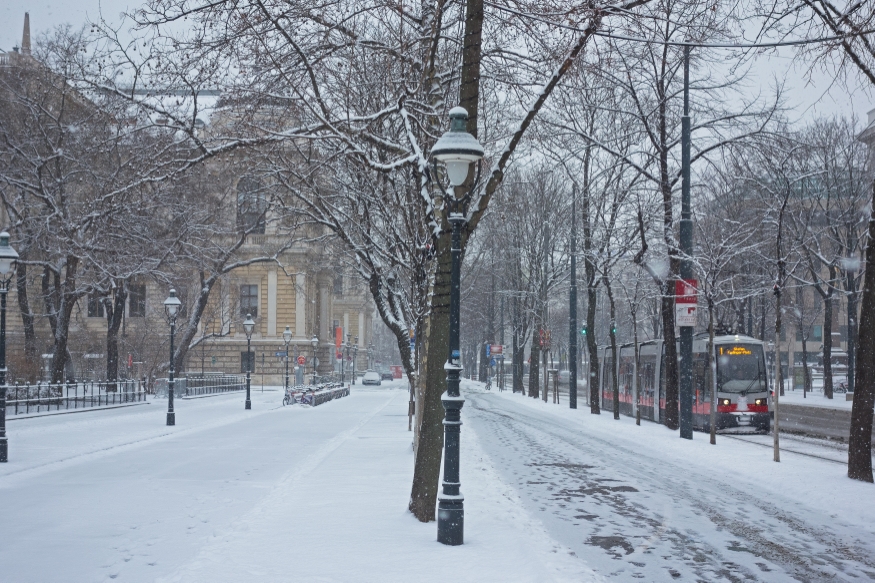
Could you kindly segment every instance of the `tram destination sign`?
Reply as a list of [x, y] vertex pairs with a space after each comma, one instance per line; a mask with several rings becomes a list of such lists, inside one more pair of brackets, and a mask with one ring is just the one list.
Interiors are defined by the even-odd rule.
[[675, 292], [676, 320], [676, 325], [680, 327], [691, 327], [696, 325], [697, 319], [697, 280], [694, 279], [676, 280]]

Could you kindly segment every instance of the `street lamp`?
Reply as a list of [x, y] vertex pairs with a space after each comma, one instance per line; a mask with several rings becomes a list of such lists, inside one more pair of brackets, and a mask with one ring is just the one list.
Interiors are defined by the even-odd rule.
[[292, 333], [289, 326], [286, 327], [283, 333], [283, 338], [286, 346], [285, 367], [285, 389], [288, 390], [289, 386], [289, 347], [292, 337]]
[[314, 335], [310, 342], [313, 349], [313, 370], [312, 385], [316, 385], [316, 369], [317, 365], [316, 350], [318, 346], [318, 338]]
[[352, 369], [352, 379], [351, 384], [355, 386], [356, 374], [356, 365], [357, 351], [359, 339], [357, 335], [354, 338], [353, 350]]
[[0, 234], [0, 286], [0, 462], [8, 462], [8, 445], [6, 433], [6, 417], [5, 419], [7, 386], [6, 363], [6, 311], [8, 287], [19, 256], [17, 252], [9, 245], [10, 235], [5, 231]]
[[250, 314], [247, 314], [246, 320], [243, 322], [243, 326], [247, 339], [247, 360], [246, 383], [246, 392], [245, 409], [247, 410], [251, 409], [250, 389], [251, 385], [251, 377], [252, 367], [254, 359], [251, 350], [251, 337], [254, 330], [255, 324]]
[[175, 382], [174, 377], [174, 340], [176, 319], [181, 307], [181, 301], [177, 298], [175, 289], [170, 289], [169, 296], [164, 302], [165, 312], [169, 321], [170, 327], [170, 357], [168, 383], [168, 408], [166, 422], [167, 426], [175, 426], [174, 395]]
[[452, 192], [448, 200], [448, 219], [452, 226], [452, 238], [451, 253], [452, 260], [449, 344], [448, 360], [444, 367], [447, 372], [447, 390], [442, 397], [442, 403], [445, 409], [444, 472], [438, 507], [438, 542], [449, 545], [459, 545], [463, 544], [464, 520], [464, 499], [460, 491], [459, 463], [460, 459], [460, 412], [464, 402], [459, 390], [462, 367], [460, 353], [460, 268], [461, 256], [461, 228], [465, 220], [462, 205], [469, 197], [470, 191], [459, 200], [454, 192], [467, 181], [471, 164], [480, 161], [484, 155], [483, 147], [474, 136], [466, 131], [467, 111], [461, 107], [455, 107], [449, 111], [450, 130], [442, 135], [431, 150], [431, 158], [444, 163]]

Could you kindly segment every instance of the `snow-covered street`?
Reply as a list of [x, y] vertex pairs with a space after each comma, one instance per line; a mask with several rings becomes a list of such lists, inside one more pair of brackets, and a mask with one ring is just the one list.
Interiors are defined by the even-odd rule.
[[[519, 395], [474, 390], [468, 390], [467, 417], [503, 479], [517, 489], [527, 509], [542, 520], [550, 535], [606, 577], [620, 581], [799, 581], [872, 580], [875, 576], [875, 512], [873, 487], [846, 479], [846, 465], [786, 452], [781, 464], [773, 463], [770, 449], [718, 435], [718, 446], [710, 446], [706, 435], [697, 432], [689, 443], [663, 427], [645, 421], [638, 428], [630, 417], [615, 421], [609, 411], [593, 417], [586, 408], [573, 411]], [[789, 449], [810, 453], [812, 445], [784, 442]]]

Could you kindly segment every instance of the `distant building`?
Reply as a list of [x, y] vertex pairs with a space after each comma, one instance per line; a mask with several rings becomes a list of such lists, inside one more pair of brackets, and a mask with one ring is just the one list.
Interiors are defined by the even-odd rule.
[[[256, 383], [264, 373], [266, 382], [279, 383], [285, 368], [283, 336], [286, 325], [293, 332], [289, 357], [304, 356], [306, 376], [312, 374], [313, 352], [311, 338], [318, 338], [319, 374], [326, 374], [339, 367], [334, 344], [338, 328], [345, 338], [358, 339], [357, 369], [366, 368], [368, 346], [372, 343], [374, 310], [370, 295], [354, 273], [344, 273], [342, 262], [320, 243], [296, 244], [279, 257], [279, 263], [266, 262], [239, 268], [227, 274], [211, 293], [209, 306], [200, 323], [199, 335], [193, 340], [200, 343], [189, 351], [185, 370], [190, 373], [211, 372], [241, 373], [247, 365], [246, 340], [241, 323], [249, 313], [257, 323], [252, 339]], [[163, 303], [170, 290], [147, 277], [129, 282], [119, 343], [119, 372], [122, 377], [139, 377], [159, 372], [158, 367], [167, 361], [169, 328], [164, 315]], [[262, 184], [257, 176], [246, 172], [245, 158], [237, 157], [233, 168], [244, 168], [238, 175], [225, 168], [219, 174], [228, 177], [228, 183], [209, 186], [237, 194], [226, 198], [237, 205], [227, 209], [228, 219], [250, 227], [253, 221], [260, 222], [246, 240], [240, 254], [245, 258], [264, 255], [264, 250], [278, 247], [283, 241], [271, 216], [263, 217], [270, 185]], [[71, 320], [69, 347], [73, 364], [68, 373], [78, 378], [101, 378], [105, 376], [107, 323], [104, 298], [95, 293], [80, 299]], [[43, 376], [50, 366], [54, 335], [41, 308], [43, 300], [38, 281], [39, 273], [30, 272], [28, 287], [32, 309], [36, 316], [35, 326]], [[23, 329], [14, 284], [10, 286], [8, 320], [10, 381], [16, 381], [16, 368], [22, 369]], [[31, 55], [29, 18], [26, 13], [21, 45], [9, 53], [0, 53], [0, 70], [40, 65]], [[174, 284], [186, 310], [193, 300], [198, 278], [192, 277]], [[221, 165], [229, 162], [217, 159], [208, 164]]]

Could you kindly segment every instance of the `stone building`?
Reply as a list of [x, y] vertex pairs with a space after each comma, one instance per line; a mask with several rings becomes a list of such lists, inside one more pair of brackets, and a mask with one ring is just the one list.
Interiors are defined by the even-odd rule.
[[[241, 324], [249, 313], [257, 323], [251, 340], [255, 382], [279, 383], [285, 370], [283, 331], [288, 327], [292, 333], [289, 357], [305, 356], [305, 374], [311, 375], [314, 351], [310, 340], [317, 338], [318, 374], [327, 374], [340, 367], [336, 357], [335, 340], [339, 332], [344, 339], [357, 340], [357, 369], [366, 368], [373, 331], [373, 305], [367, 290], [353, 273], [344, 273], [341, 259], [323, 242], [296, 242], [272, 261], [259, 262], [229, 271], [213, 289], [183, 369], [189, 373], [241, 373], [248, 366], [247, 341]], [[169, 352], [169, 326], [162, 306], [169, 293], [169, 284], [143, 275], [126, 282], [127, 291], [118, 339], [120, 377], [163, 376]], [[223, 178], [209, 187], [224, 191], [230, 208], [224, 209], [231, 224], [259, 221], [234, 258], [238, 261], [268, 255], [288, 242], [289, 235], [277, 232], [277, 221], [265, 207], [265, 186], [247, 172], [245, 154], [237, 154], [232, 164], [227, 160], [214, 160], [208, 164], [225, 167], [214, 174]], [[102, 289], [86, 293], [75, 305], [70, 325], [68, 376], [79, 378], [104, 378], [106, 369], [108, 313], [115, 297]], [[23, 376], [22, 372], [39, 368], [41, 378], [47, 378], [52, 359], [53, 335], [46, 313], [38, 268], [30, 266], [27, 273], [27, 289], [34, 321], [39, 363], [25, 362], [23, 322], [14, 279], [8, 297], [8, 360], [12, 381]], [[31, 55], [29, 17], [25, 15], [22, 43], [10, 53], [0, 53], [0, 68], [41, 66]], [[186, 316], [198, 290], [197, 274], [181, 274], [172, 283], [184, 305], [180, 321]]]

